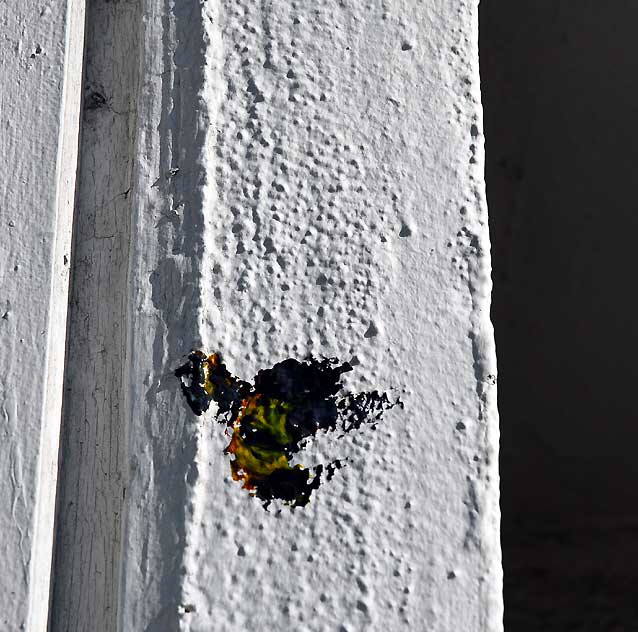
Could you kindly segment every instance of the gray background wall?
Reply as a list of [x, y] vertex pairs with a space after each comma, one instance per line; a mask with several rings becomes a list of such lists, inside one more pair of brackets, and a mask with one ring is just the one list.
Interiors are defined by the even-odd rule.
[[637, 2], [612, 2], [539, 0], [481, 1], [480, 49], [487, 157], [487, 184], [494, 266], [493, 314], [499, 362], [499, 401], [502, 437], [501, 458], [506, 630], [635, 630], [638, 610], [633, 604], [638, 573], [638, 481], [636, 393], [636, 359], [638, 330], [635, 326], [636, 237], [638, 233], [638, 206], [636, 198], [638, 139], [638, 51], [636, 47]]

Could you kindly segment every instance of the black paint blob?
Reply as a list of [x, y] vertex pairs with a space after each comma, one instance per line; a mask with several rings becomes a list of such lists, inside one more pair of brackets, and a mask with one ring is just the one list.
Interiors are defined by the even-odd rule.
[[305, 441], [320, 432], [339, 431], [339, 437], [366, 424], [375, 428], [385, 411], [397, 405], [403, 407], [403, 402], [390, 400], [386, 394], [375, 391], [358, 393], [343, 393], [342, 375], [354, 369], [348, 362], [340, 363], [334, 358], [318, 359], [311, 357], [303, 361], [287, 359], [257, 373], [253, 385], [231, 375], [217, 353], [207, 356], [200, 350], [190, 354], [187, 362], [175, 371], [188, 405], [197, 416], [206, 412], [213, 401], [217, 404], [217, 420], [233, 430], [231, 440], [224, 452], [234, 456], [230, 464], [233, 479], [242, 482], [242, 487], [263, 501], [265, 509], [275, 498], [294, 507], [307, 505], [313, 490], [318, 488], [324, 475], [328, 481], [344, 463], [338, 460], [309, 469], [299, 465], [291, 465], [292, 456], [304, 447]]

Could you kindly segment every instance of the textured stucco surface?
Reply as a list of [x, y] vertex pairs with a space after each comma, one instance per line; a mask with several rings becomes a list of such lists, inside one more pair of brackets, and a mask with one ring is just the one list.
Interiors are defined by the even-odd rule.
[[42, 2], [0, 2], [0, 154], [4, 158], [0, 184], [0, 561], [0, 630], [46, 630], [56, 486], [66, 323], [68, 276], [77, 154], [84, 12], [82, 1]]
[[[273, 3], [204, 3], [183, 3], [146, 24], [146, 60], [161, 78], [142, 85], [134, 204], [132, 272], [130, 460], [133, 467], [125, 527], [121, 619], [124, 628], [219, 630], [248, 629], [350, 630], [415, 627], [436, 630], [499, 630], [501, 613], [494, 349], [489, 321], [489, 251], [482, 174], [482, 145], [475, 3]], [[211, 415], [196, 419], [187, 408], [172, 373], [192, 347], [221, 351], [232, 372], [247, 379], [277, 361], [310, 353], [358, 361], [348, 386], [396, 391], [405, 402], [405, 411], [392, 410], [378, 429], [340, 442], [328, 435], [316, 439], [303, 461], [347, 456], [349, 464], [319, 490], [305, 509], [271, 508], [268, 513], [230, 478], [224, 432]], [[163, 57], [148, 43], [163, 36]]]

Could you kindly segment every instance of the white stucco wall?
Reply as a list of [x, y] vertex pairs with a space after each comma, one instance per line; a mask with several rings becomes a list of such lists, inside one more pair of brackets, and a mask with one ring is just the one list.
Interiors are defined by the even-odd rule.
[[[501, 606], [494, 342], [489, 317], [490, 272], [477, 47], [476, 1], [318, 2], [144, 2], [97, 2], [89, 8], [82, 153], [79, 179], [52, 620], [53, 630], [87, 629], [98, 620], [102, 629], [191, 630], [285, 629], [296, 630], [501, 630]], [[231, 478], [224, 432], [212, 410], [198, 418], [189, 410], [173, 372], [192, 349], [221, 352], [231, 372], [246, 380], [284, 359], [331, 355], [354, 365], [344, 380], [348, 391], [378, 390], [403, 400], [377, 425], [340, 437], [321, 432], [296, 459], [308, 466], [340, 457], [347, 464], [314, 492], [307, 507], [292, 509], [275, 501], [267, 511]]]

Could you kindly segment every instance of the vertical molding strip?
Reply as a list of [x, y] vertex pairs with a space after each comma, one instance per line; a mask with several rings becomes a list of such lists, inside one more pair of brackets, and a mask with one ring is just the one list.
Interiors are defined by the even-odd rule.
[[0, 558], [4, 567], [0, 579], [0, 629], [44, 632], [47, 627], [53, 548], [55, 508], [69, 288], [69, 264], [76, 182], [84, 43], [85, 0], [56, 0], [45, 3], [34, 0], [0, 3], [3, 45], [0, 49], [0, 150], [5, 166], [0, 184], [0, 464]]
[[58, 477], [66, 342], [70, 279], [68, 262], [71, 256], [75, 199], [77, 179], [85, 29], [85, 0], [69, 0], [66, 9], [65, 55], [64, 59], [57, 164], [56, 209], [57, 213], [52, 262], [52, 275], [44, 398], [40, 443], [39, 478], [35, 515], [34, 536], [30, 574], [29, 612], [27, 630], [32, 631], [46, 630], [48, 626], [53, 555], [56, 496]]

